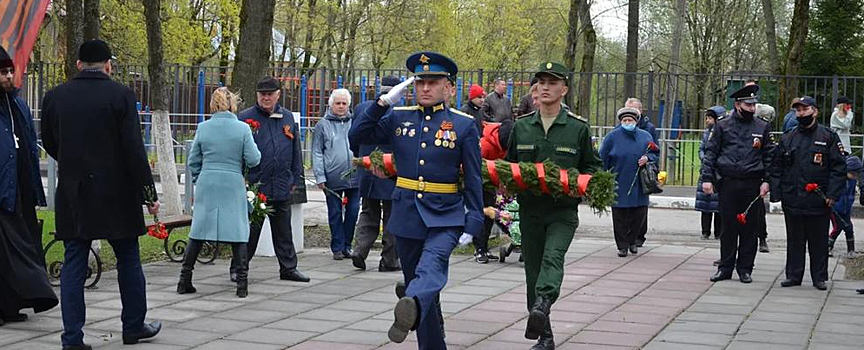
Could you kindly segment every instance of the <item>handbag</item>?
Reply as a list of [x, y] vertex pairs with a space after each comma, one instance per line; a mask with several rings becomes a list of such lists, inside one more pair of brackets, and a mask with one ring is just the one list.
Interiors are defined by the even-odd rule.
[[639, 168], [638, 177], [639, 175], [639, 180], [642, 186], [642, 190], [643, 194], [648, 195], [655, 194], [663, 192], [662, 186], [658, 179], [658, 168], [656, 164], [648, 162], [645, 166]]

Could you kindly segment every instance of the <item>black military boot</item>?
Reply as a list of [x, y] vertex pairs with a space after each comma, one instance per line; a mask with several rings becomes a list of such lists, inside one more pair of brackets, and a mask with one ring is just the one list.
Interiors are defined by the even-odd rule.
[[542, 332], [536, 344], [529, 349], [531, 350], [555, 350], [555, 344], [551, 327], [551, 323], [547, 320], [546, 327]]
[[191, 282], [195, 263], [202, 246], [202, 242], [194, 239], [190, 239], [187, 245], [181, 269], [180, 278], [177, 288], [177, 294], [191, 294], [197, 291]]
[[837, 239], [831, 238], [829, 238], [828, 243], [828, 256], [830, 257], [834, 257], [833, 251], [836, 240]]
[[759, 252], [765, 253], [769, 253], [771, 251], [770, 250], [767, 244], [767, 238], [759, 238]]
[[847, 239], [847, 253], [849, 257], [853, 257], [855, 252], [855, 243], [854, 239]]
[[542, 296], [537, 296], [536, 300], [530, 311], [526, 328], [525, 335], [526, 339], [538, 339], [543, 331], [544, 331], [550, 319], [548, 319], [551, 306], [551, 303]]

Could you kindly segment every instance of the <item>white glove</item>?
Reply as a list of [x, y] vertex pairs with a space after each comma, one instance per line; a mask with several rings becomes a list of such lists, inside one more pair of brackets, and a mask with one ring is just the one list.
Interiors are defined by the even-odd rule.
[[462, 233], [462, 234], [459, 239], [459, 246], [464, 246], [473, 241], [473, 236], [467, 233]]
[[416, 78], [412, 76], [407, 79], [399, 84], [393, 87], [389, 92], [382, 96], [378, 99], [386, 106], [390, 106], [394, 104], [402, 98], [405, 93], [407, 89], [408, 85], [412, 84], [415, 79]]

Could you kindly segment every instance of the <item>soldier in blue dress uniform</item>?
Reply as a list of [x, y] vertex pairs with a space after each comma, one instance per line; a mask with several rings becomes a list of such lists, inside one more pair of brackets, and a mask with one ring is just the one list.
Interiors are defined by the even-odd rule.
[[[390, 340], [401, 343], [411, 330], [416, 330], [419, 349], [446, 349], [440, 312], [439, 294], [447, 282], [449, 257], [457, 244], [466, 244], [483, 229], [481, 163], [478, 132], [472, 117], [448, 106], [449, 98], [455, 95], [454, 82], [458, 69], [455, 63], [445, 56], [432, 52], [419, 52], [407, 58], [406, 67], [415, 75], [385, 94], [358, 116], [350, 133], [351, 138], [365, 144], [391, 144], [398, 173], [392, 199], [392, 213], [388, 228], [396, 238], [396, 248], [402, 264], [406, 286], [405, 296], [399, 299], [394, 310], [394, 322], [388, 333]], [[400, 100], [413, 81], [416, 106], [393, 107], [392, 113], [385, 117], [389, 106]], [[457, 184], [461, 176], [464, 186], [461, 190]]]

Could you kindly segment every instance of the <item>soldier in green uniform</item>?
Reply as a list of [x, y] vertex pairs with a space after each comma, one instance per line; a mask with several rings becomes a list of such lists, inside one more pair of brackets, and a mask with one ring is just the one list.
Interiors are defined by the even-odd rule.
[[[529, 315], [525, 338], [538, 340], [531, 350], [551, 350], [555, 345], [549, 321], [550, 306], [558, 299], [563, 278], [564, 259], [579, 222], [577, 210], [578, 198], [554, 198], [548, 195], [538, 196], [526, 192], [519, 195], [522, 241], [522, 251], [525, 266]], [[591, 174], [601, 169], [602, 163], [592, 144], [589, 125], [587, 121], [563, 108], [561, 102], [568, 90], [568, 76], [566, 68], [559, 63], [547, 62], [541, 65], [535, 76], [538, 80], [537, 89], [538, 110], [520, 117], [514, 125], [505, 159], [511, 162], [541, 162], [548, 159], [563, 168], [576, 168], [581, 173]]]

